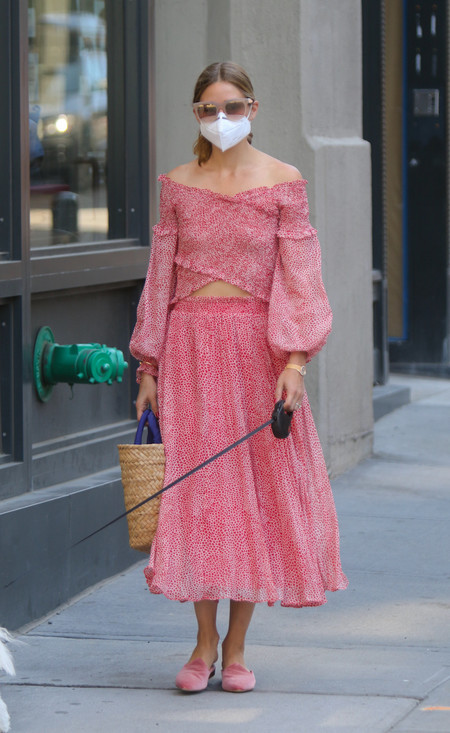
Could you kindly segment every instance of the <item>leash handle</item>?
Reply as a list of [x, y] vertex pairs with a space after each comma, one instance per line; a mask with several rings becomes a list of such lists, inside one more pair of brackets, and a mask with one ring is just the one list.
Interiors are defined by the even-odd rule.
[[272, 414], [272, 424], [271, 426], [274, 436], [279, 439], [284, 439], [288, 437], [290, 430], [291, 423], [293, 415], [293, 412], [289, 413], [284, 410], [284, 400], [279, 400], [275, 405]]

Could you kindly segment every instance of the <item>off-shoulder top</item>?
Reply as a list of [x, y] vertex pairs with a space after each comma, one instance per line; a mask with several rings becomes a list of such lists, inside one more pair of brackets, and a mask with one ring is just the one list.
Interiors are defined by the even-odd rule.
[[157, 376], [157, 368], [164, 344], [169, 311], [173, 304], [209, 282], [222, 280], [235, 285], [268, 303], [268, 346], [279, 356], [288, 356], [291, 351], [306, 351], [308, 361], [322, 348], [331, 329], [332, 314], [321, 277], [321, 253], [316, 230], [310, 225], [306, 186], [307, 181], [303, 179], [277, 184], [272, 187], [259, 187], [228, 195], [175, 182], [165, 175], [161, 175], [160, 220], [154, 228], [148, 273], [138, 307], [137, 320], [130, 343], [130, 352], [142, 362], [137, 373], [146, 372]]

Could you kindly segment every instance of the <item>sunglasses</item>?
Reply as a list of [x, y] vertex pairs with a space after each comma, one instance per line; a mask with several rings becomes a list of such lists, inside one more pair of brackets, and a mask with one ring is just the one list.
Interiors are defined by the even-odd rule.
[[214, 102], [197, 102], [193, 104], [193, 108], [195, 115], [199, 121], [215, 121], [218, 117], [220, 111], [222, 110], [226, 117], [231, 120], [237, 121], [249, 115], [253, 104], [254, 100], [250, 98], [229, 99], [221, 104]]

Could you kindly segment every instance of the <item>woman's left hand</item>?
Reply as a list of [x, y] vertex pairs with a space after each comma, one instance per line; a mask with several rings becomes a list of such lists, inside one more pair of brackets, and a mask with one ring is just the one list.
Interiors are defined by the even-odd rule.
[[276, 402], [283, 398], [283, 393], [285, 394], [284, 399], [284, 408], [286, 412], [292, 412], [300, 407], [302, 402], [305, 390], [304, 383], [304, 378], [298, 371], [289, 368], [282, 371], [278, 379], [275, 392], [275, 400]]

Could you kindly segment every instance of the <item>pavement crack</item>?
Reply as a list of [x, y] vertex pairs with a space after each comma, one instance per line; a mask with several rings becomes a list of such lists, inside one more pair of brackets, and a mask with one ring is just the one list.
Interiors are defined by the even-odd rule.
[[[273, 693], [292, 696], [305, 696], [324, 697], [322, 696], [341, 698], [363, 698], [394, 700], [402, 700], [413, 701], [418, 705], [424, 702], [427, 696], [419, 697], [415, 695], [372, 693], [368, 692], [364, 693], [352, 692], [321, 691], [299, 690], [275, 690], [272, 688], [258, 688], [255, 693], [265, 695]], [[53, 689], [108, 690], [130, 690], [154, 692], [172, 692], [176, 691], [173, 686], [163, 687], [112, 685], [86, 684], [77, 684], [25, 682], [14, 681], [7, 683], [6, 687], [21, 687], [42, 689], [49, 688]], [[211, 687], [212, 692], [215, 689]]]
[[425, 698], [409, 698], [416, 701], [415, 707], [411, 710], [407, 711], [404, 715], [400, 716], [386, 732], [386, 733], [390, 733], [398, 729], [399, 724], [401, 724], [408, 719], [408, 717], [416, 712], [420, 704], [422, 704]]

